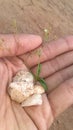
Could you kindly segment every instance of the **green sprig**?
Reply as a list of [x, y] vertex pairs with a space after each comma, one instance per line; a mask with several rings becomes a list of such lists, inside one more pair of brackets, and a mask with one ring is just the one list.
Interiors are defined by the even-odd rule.
[[36, 73], [36, 77], [38, 81], [40, 75], [41, 69], [41, 64], [38, 64], [37, 70]]
[[40, 63], [39, 63], [37, 68], [36, 75], [34, 75], [35, 80], [39, 82], [45, 90], [46, 92], [48, 89], [47, 85], [44, 79], [40, 77], [41, 70], [41, 66], [42, 67]]
[[46, 92], [48, 89], [47, 85], [44, 79], [43, 78], [39, 78], [39, 80], [38, 80], [45, 90]]

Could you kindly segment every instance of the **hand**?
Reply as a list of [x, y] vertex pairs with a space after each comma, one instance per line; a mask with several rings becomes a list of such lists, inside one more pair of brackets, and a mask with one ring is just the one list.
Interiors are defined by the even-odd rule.
[[[69, 37], [64, 38], [57, 41], [54, 41], [41, 47], [41, 52], [40, 61], [42, 64], [42, 68], [40, 76], [44, 78], [47, 84], [48, 88], [48, 101], [45, 94], [43, 98], [43, 105], [39, 107], [33, 107], [26, 109], [26, 110], [28, 114], [32, 119], [36, 125], [40, 130], [46, 130], [48, 125], [48, 128], [51, 124], [54, 118], [60, 114], [70, 106], [73, 104], [73, 36], [69, 36]], [[20, 56], [26, 64], [32, 71], [34, 73], [36, 73], [37, 64], [39, 59], [38, 55], [33, 52], [29, 57], [29, 53], [22, 56]], [[37, 51], [39, 49], [38, 47]], [[45, 118], [45, 123], [44, 121]], [[35, 60], [32, 60], [33, 59]]]
[[[22, 68], [23, 68], [27, 69], [25, 65], [23, 64], [24, 60], [25, 62], [30, 69], [32, 68], [32, 71], [35, 72], [34, 64], [35, 65], [37, 65], [38, 61], [38, 56], [32, 53], [32, 57], [30, 56], [28, 57], [29, 53], [28, 53], [27, 52], [37, 47], [41, 43], [41, 39], [39, 37], [33, 38], [26, 36], [25, 37], [21, 36], [15, 36], [13, 39], [13, 36], [2, 36], [2, 35], [0, 36], [3, 42], [5, 41], [6, 45], [4, 47], [0, 52], [1, 61], [0, 64], [0, 78], [1, 82], [0, 101], [0, 124], [0, 129], [3, 130], [26, 130], [33, 130], [31, 129], [38, 130], [36, 129], [43, 130], [47, 130], [47, 129], [51, 124], [53, 121], [54, 117], [55, 117], [62, 112], [69, 106], [72, 104], [72, 87], [69, 85], [65, 83], [61, 85], [52, 92], [49, 94], [47, 99], [47, 97], [45, 93], [43, 96], [43, 104], [40, 106], [30, 107], [25, 109], [21, 108], [21, 106], [14, 102], [10, 100], [10, 99], [6, 91], [8, 82], [10, 82], [12, 78], [12, 77], [16, 72]], [[49, 68], [50, 61], [48, 60], [56, 59], [55, 57], [64, 53], [67, 51], [72, 50], [72, 44], [73, 45], [70, 41], [68, 45], [67, 44], [66, 42], [60, 44], [58, 40], [58, 42], [50, 43], [49, 45], [42, 48], [42, 54], [40, 60], [42, 62], [46, 62], [44, 63], [42, 65], [42, 69], [41, 74], [45, 79], [48, 85], [49, 84], [51, 86], [58, 86], [59, 84], [57, 85], [53, 82], [56, 85], [51, 85], [50, 82], [49, 77], [52, 77], [49, 75], [54, 75], [57, 70], [51, 71], [50, 72], [51, 68], [48, 69], [50, 70], [47, 70], [47, 64], [44, 64], [47, 63], [48, 63]], [[27, 53], [27, 54], [21, 55], [23, 56], [3, 58], [1, 57], [8, 56], [19, 55], [22, 53]], [[48, 73], [44, 73], [43, 69], [45, 68]], [[66, 40], [70, 39], [69, 41], [73, 39], [71, 37]], [[71, 84], [71, 80], [67, 82]], [[28, 43], [29, 46], [28, 47], [26, 43]], [[13, 46], [10, 46], [10, 42], [11, 44]], [[71, 46], [69, 50], [69, 48], [68, 46]], [[49, 102], [48, 102], [48, 98], [50, 99], [49, 100]], [[56, 64], [54, 63], [52, 62], [52, 64]], [[32, 43], [35, 42], [35, 44]], [[34, 59], [34, 60], [31, 59], [35, 58]], [[58, 64], [54, 65], [57, 66], [57, 65]], [[33, 42], [28, 42], [31, 41]], [[6, 47], [7, 49], [4, 48]], [[18, 47], [19, 45], [19, 49]], [[25, 49], [24, 47], [25, 45]], [[60, 48], [61, 46], [61, 50]], [[2, 80], [3, 78], [3, 82]]]
[[[13, 75], [15, 75], [16, 72], [23, 68], [27, 69], [24, 63], [18, 56], [19, 55], [24, 53], [24, 54], [34, 49], [40, 45], [41, 45], [42, 40], [41, 39], [39, 36], [29, 35], [0, 35], [0, 85], [1, 83], [0, 88], [0, 130], [37, 130], [37, 125], [38, 123], [35, 124], [35, 121], [30, 116], [26, 111], [25, 109], [24, 109], [18, 104], [11, 100], [9, 96], [8, 97], [7, 88], [9, 83], [12, 79]], [[42, 114], [41, 110], [40, 112], [39, 110], [39, 114]], [[14, 57], [11, 57], [12, 56]], [[35, 119], [35, 116], [34, 117]]]

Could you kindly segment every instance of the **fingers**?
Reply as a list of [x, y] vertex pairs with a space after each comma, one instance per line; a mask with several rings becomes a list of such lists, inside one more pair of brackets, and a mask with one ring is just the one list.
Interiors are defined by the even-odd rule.
[[62, 84], [52, 92], [48, 95], [48, 97], [52, 110], [54, 117], [58, 116], [60, 114], [73, 104], [73, 78], [69, 80], [68, 80]]
[[65, 81], [73, 77], [73, 65], [71, 66], [70, 66], [62, 70], [55, 73], [55, 74], [50, 76], [45, 79], [45, 81], [48, 87], [48, 91], [49, 93], [56, 88]]
[[[56, 41], [51, 42], [48, 44], [44, 45], [44, 46], [37, 49], [36, 51], [37, 51], [41, 50], [40, 61], [41, 62], [42, 62], [55, 58], [57, 56], [69, 51], [73, 50], [73, 36], [68, 36], [70, 37], [66, 37], [65, 39], [60, 39]], [[38, 54], [33, 52], [31, 54], [27, 53], [26, 55], [21, 56], [21, 57], [27, 65], [28, 67], [32, 67], [37, 64], [38, 64], [39, 58]]]
[[41, 37], [36, 35], [26, 35], [22, 34], [16, 35], [10, 35], [12, 34], [8, 35], [3, 35], [5, 34], [1, 35], [0, 36], [0, 57], [9, 56], [19, 55], [30, 51], [34, 49], [40, 45], [42, 41]]
[[[40, 76], [41, 77], [43, 77], [44, 78], [49, 76], [63, 69], [64, 68], [69, 66], [73, 64], [73, 51], [69, 52], [68, 52], [53, 59], [49, 61], [42, 63], [41, 71]], [[36, 75], [37, 66], [33, 68], [32, 69], [32, 73], [33, 71]]]
[[[42, 63], [42, 68], [41, 72], [40, 77], [45, 78], [45, 81], [48, 87], [48, 91], [49, 93], [54, 89], [57, 87], [66, 80], [72, 77], [73, 75], [73, 65], [71, 65], [63, 69], [57, 71], [53, 73], [52, 72], [51, 67], [50, 69], [47, 65], [46, 67], [47, 64], [45, 62], [45, 68]], [[37, 74], [36, 73], [36, 70], [34, 69], [33, 68], [33, 73]], [[65, 62], [64, 61], [64, 63], [65, 63]], [[54, 68], [53, 67], [53, 69], [54, 69]], [[48, 77], [45, 77], [46, 76]]]

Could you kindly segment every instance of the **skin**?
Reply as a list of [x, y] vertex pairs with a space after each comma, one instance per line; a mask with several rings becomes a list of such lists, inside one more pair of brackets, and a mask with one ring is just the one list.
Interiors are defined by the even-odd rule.
[[[54, 41], [44, 46], [41, 45], [42, 41], [41, 37], [32, 35], [25, 35], [21, 34], [23, 35], [0, 35], [1, 42], [0, 47], [0, 84], [1, 82], [0, 89], [0, 130], [47, 130], [51, 125], [55, 118], [73, 104], [73, 59], [73, 36], [65, 37], [67, 38], [59, 39], [58, 41]], [[17, 103], [11, 100], [7, 92], [7, 88], [9, 83], [12, 79], [12, 78], [16, 73], [18, 71], [22, 69], [28, 70], [26, 69], [29, 68], [34, 73], [36, 73], [36, 70], [39, 58], [37, 54], [33, 53], [36, 52], [31, 50], [38, 50], [40, 47], [42, 51], [40, 58], [40, 62], [42, 63], [42, 68], [40, 76], [44, 78], [47, 84], [48, 88], [48, 92], [42, 95], [43, 100], [43, 104], [40, 106], [35, 106], [31, 107], [23, 108]], [[45, 69], [45, 74], [44, 72]]]

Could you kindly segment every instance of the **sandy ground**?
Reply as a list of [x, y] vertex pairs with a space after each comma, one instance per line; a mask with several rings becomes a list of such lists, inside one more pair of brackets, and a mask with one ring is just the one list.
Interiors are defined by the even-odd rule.
[[[0, 0], [0, 33], [31, 33], [38, 34], [42, 36], [45, 42], [44, 29], [47, 28], [49, 32], [49, 37], [48, 41], [71, 34], [73, 34], [73, 0]], [[50, 129], [51, 130], [73, 130], [73, 107], [71, 107], [65, 112], [57, 119], [55, 121]]]

